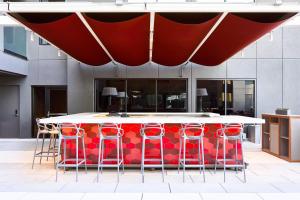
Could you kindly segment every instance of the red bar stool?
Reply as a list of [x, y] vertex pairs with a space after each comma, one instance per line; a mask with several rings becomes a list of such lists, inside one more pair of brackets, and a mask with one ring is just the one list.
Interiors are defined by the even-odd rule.
[[[223, 166], [224, 174], [224, 183], [226, 180], [226, 168], [230, 167], [234, 167], [237, 173], [239, 167], [243, 169], [244, 178], [244, 182], [246, 182], [245, 165], [243, 153], [243, 131], [244, 125], [242, 124], [226, 124], [221, 126], [223, 127], [221, 128], [216, 131], [217, 143], [216, 155], [215, 166], [215, 174], [216, 172], [217, 165]], [[235, 155], [234, 159], [230, 159], [226, 158], [226, 143], [229, 141], [234, 141], [235, 143]], [[220, 142], [220, 140], [223, 140], [223, 158], [219, 159], [218, 157]], [[241, 146], [241, 160], [238, 160], [238, 142], [240, 142]], [[232, 163], [227, 163], [229, 162], [234, 162]]]
[[[52, 157], [54, 160], [54, 167], [56, 163], [55, 159], [57, 155], [56, 143], [56, 139], [59, 133], [58, 128], [53, 124], [46, 124], [40, 123], [40, 119], [38, 117], [36, 120], [38, 130], [37, 135], [35, 148], [34, 152], [32, 165], [32, 169], [34, 168], [35, 160], [36, 156], [40, 158], [40, 163], [41, 165], [42, 158], [45, 157], [47, 158], [47, 162], [49, 157]], [[49, 144], [48, 149], [45, 149], [45, 140], [48, 135], [50, 136]], [[38, 151], [40, 137], [42, 137], [42, 142], [41, 149]], [[51, 152], [51, 156], [50, 154]]]
[[[179, 158], [178, 161], [178, 174], [181, 167], [182, 165], [183, 169], [183, 182], [185, 182], [185, 168], [187, 167], [194, 168], [198, 168], [199, 166], [200, 174], [202, 170], [203, 172], [203, 179], [205, 183], [205, 169], [204, 148], [204, 143], [203, 139], [204, 135], [204, 124], [191, 123], [189, 124], [182, 124], [182, 127], [179, 132], [180, 136]], [[197, 159], [193, 158], [186, 158], [186, 142], [187, 140], [192, 141], [197, 141], [198, 143], [198, 157]], [[198, 162], [198, 164], [189, 164], [185, 163], [188, 161], [189, 162]]]
[[[123, 150], [122, 137], [124, 133], [124, 130], [122, 129], [120, 124], [110, 123], [104, 123], [99, 125], [99, 148], [98, 161], [97, 182], [99, 182], [99, 172], [101, 167], [101, 174], [103, 170], [103, 167], [117, 167], [118, 172], [118, 176], [117, 177], [119, 183], [119, 175], [120, 167], [122, 164], [123, 174], [124, 172], [124, 163]], [[104, 158], [105, 145], [105, 141], [109, 141], [107, 140], [116, 141], [117, 145], [117, 154], [116, 158]], [[116, 164], [110, 164], [112, 163], [107, 164], [103, 163], [106, 161], [112, 162], [116, 162]], [[121, 153], [121, 157], [120, 159], [120, 155]]]
[[[58, 155], [61, 155], [61, 146], [63, 146], [63, 160], [62, 158], [60, 162], [58, 159], [56, 166], [56, 180], [57, 182], [58, 174], [58, 168], [63, 167], [65, 172], [65, 167], [75, 167], [76, 169], [76, 183], [78, 180], [78, 168], [83, 165], [84, 165], [86, 174], [87, 173], [86, 156], [85, 147], [84, 136], [85, 138], [85, 133], [84, 129], [80, 128], [80, 125], [71, 123], [63, 123], [59, 125], [60, 131], [59, 136]], [[75, 139], [76, 143], [75, 150], [76, 154], [76, 158], [67, 158], [66, 152], [67, 144], [67, 140], [74, 141]], [[82, 142], [83, 158], [79, 158], [79, 139]]]
[[[148, 168], [161, 167], [162, 169], [162, 179], [164, 183], [164, 163], [163, 144], [163, 137], [165, 134], [165, 132], [164, 125], [159, 123], [146, 123], [142, 125], [140, 132], [140, 133], [142, 137], [142, 152], [141, 165], [142, 181], [144, 184], [144, 170], [147, 166]], [[146, 140], [150, 140], [148, 141], [155, 140], [159, 140], [160, 142], [160, 154], [161, 158], [160, 159], [150, 158], [146, 158], [145, 153], [146, 144]], [[149, 161], [159, 162], [162, 164], [145, 164], [145, 161]]]

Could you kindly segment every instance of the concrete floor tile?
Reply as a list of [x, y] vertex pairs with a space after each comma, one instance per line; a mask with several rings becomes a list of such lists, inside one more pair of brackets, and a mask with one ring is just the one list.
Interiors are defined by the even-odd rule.
[[186, 183], [176, 184], [172, 183], [170, 184], [171, 192], [174, 193], [196, 193], [205, 192], [224, 193], [225, 191], [220, 184], [216, 183], [212, 184], [211, 183], [193, 184]]
[[203, 200], [237, 200], [261, 200], [261, 199], [257, 194], [253, 193], [202, 193], [200, 194]]
[[251, 183], [237, 184], [225, 183], [220, 184], [225, 188], [226, 192], [231, 193], [260, 193], [258, 192], [265, 193], [279, 193], [280, 191], [270, 184], [268, 183]]
[[141, 200], [142, 198], [142, 193], [86, 193], [82, 199], [83, 200], [117, 200], [121, 200], [119, 199], [126, 200]]
[[100, 184], [94, 183], [90, 184], [86, 183], [69, 183], [64, 186], [64, 188], [63, 186], [59, 192], [68, 193], [93, 193], [106, 192], [111, 193], [115, 192], [115, 191], [117, 184], [104, 184], [98, 183]]
[[259, 196], [264, 200], [284, 200], [282, 199], [289, 200], [299, 200], [300, 198], [300, 193], [258, 193]]
[[81, 200], [83, 198], [84, 194], [85, 193], [26, 193], [23, 198], [20, 199], [22, 200], [57, 200]]
[[177, 200], [201, 200], [201, 198], [199, 194], [197, 193], [143, 193], [143, 200]]
[[147, 183], [135, 184], [131, 184], [119, 183], [116, 190], [117, 193], [130, 193], [134, 192], [153, 193], [168, 193], [170, 192], [169, 185], [168, 183]]

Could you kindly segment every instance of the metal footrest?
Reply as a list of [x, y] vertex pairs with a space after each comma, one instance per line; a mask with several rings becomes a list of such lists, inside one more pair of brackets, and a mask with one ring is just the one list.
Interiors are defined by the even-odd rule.
[[[55, 155], [53, 156], [53, 152], [49, 151], [51, 152], [46, 151], [48, 152], [39, 152], [34, 155], [36, 157], [53, 157], [56, 156], [54, 157], [58, 156], [58, 152], [55, 152]], [[48, 155], [43, 155], [43, 154], [47, 154]]]
[[146, 168], [154, 168], [158, 167], [161, 168], [165, 166], [161, 164], [160, 164], [145, 164], [141, 167]]
[[113, 164], [104, 164], [103, 161], [117, 161], [117, 159], [103, 159], [101, 163], [96, 166], [101, 167], [117, 167], [122, 165], [123, 164], [123, 160], [121, 159], [120, 158], [119, 163]]
[[57, 162], [57, 167], [76, 167], [81, 165], [87, 161], [84, 159], [78, 159], [78, 163], [77, 164], [75, 163], [71, 163], [67, 164], [69, 163], [63, 163], [69, 161], [75, 161], [76, 163], [76, 159], [66, 159], [64, 160], [63, 160], [58, 163]]

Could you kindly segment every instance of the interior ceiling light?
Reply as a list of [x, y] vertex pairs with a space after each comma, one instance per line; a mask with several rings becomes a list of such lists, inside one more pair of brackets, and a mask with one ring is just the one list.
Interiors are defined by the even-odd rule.
[[61, 52], [58, 48], [58, 54], [57, 52], [58, 57], [61, 57]]

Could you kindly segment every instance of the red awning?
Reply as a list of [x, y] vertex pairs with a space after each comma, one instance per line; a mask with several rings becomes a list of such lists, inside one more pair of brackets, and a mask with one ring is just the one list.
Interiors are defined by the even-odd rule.
[[170, 66], [174, 66], [182, 64], [187, 61], [190, 56], [212, 27], [216, 22], [220, 16], [220, 14], [214, 13], [170, 13], [166, 14], [156, 14], [155, 19], [153, 47], [153, 61], [162, 65]]
[[149, 37], [150, 17], [149, 13], [145, 14], [137, 13], [86, 13], [84, 16], [88, 23], [107, 49], [113, 58], [118, 62], [123, 64], [132, 66], [136, 66], [144, 64], [149, 61]]
[[225, 61], [239, 51], [273, 29], [278, 26], [282, 23], [287, 19], [294, 15], [294, 13], [229, 13], [200, 49], [196, 53], [191, 60], [192, 62], [208, 66], [213, 66], [218, 65]]
[[69, 55], [81, 62], [94, 66], [103, 65], [111, 61], [118, 62], [130, 66], [136, 66], [144, 64], [150, 61], [150, 50], [152, 53], [152, 61], [161, 65], [170, 66], [180, 65], [189, 61], [202, 65], [213, 66], [218, 65], [225, 61], [233, 55], [296, 14], [297, 13], [271, 13], [228, 13], [225, 18], [221, 17], [222, 13], [155, 13], [154, 20], [153, 47], [152, 51], [150, 47], [150, 26], [151, 22], [150, 13], [34, 13], [8, 13], [13, 17], [20, 22]]
[[81, 21], [75, 13], [19, 13], [17, 14], [10, 14], [15, 18], [30, 29], [37, 33], [44, 38], [74, 58], [84, 63], [91, 65], [102, 65], [111, 61], [108, 56], [98, 44], [91, 34], [81, 22]]

